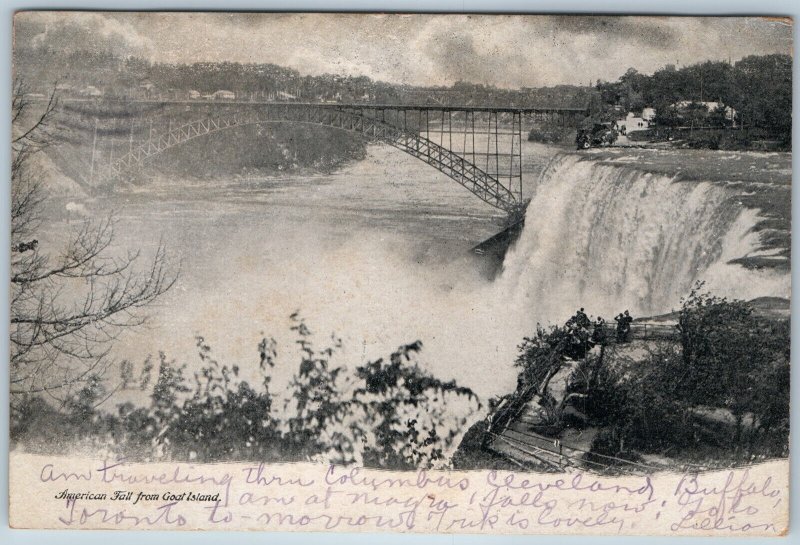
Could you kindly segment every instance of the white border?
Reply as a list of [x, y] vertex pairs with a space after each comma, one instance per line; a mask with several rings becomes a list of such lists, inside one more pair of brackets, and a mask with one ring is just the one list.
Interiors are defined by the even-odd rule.
[[[155, 0], [120, 1], [6, 0], [0, 7], [1, 69], [3, 84], [0, 88], [0, 104], [11, 104], [11, 80], [12, 15], [14, 11], [28, 9], [141, 10], [340, 11], [461, 12], [510, 13], [577, 13], [707, 15], [786, 15], [800, 18], [800, 3], [795, 0], [727, 0], [723, 3], [706, 0], [682, 0], [637, 2], [633, 0], [549, 0], [386, 0], [268, 0], [264, 1], [220, 0], [172, 0], [166, 3]], [[64, 543], [85, 545], [113, 543], [117, 545], [140, 544], [144, 542], [181, 545], [187, 543], [229, 543], [235, 545], [248, 543], [313, 544], [346, 543], [356, 545], [380, 542], [384, 545], [407, 544], [518, 544], [527, 543], [568, 545], [586, 543], [602, 545], [653, 543], [705, 544], [724, 539], [724, 543], [754, 545], [758, 540], [723, 538], [644, 538], [640, 537], [498, 536], [407, 535], [397, 534], [315, 534], [248, 532], [229, 533], [215, 532], [192, 532], [24, 531], [8, 529], [8, 371], [6, 366], [0, 374], [0, 544]], [[3, 212], [0, 235], [4, 250], [0, 259], [0, 279], [9, 277], [9, 186], [5, 185], [0, 193], [0, 208]], [[4, 134], [0, 152], [0, 171], [10, 178], [10, 108], [1, 108], [0, 113]], [[0, 353], [8, 355], [8, 290], [3, 290], [0, 307]], [[800, 542], [800, 531], [796, 526], [800, 521], [800, 501], [792, 501], [789, 543]], [[795, 364], [800, 361], [794, 350], [792, 361], [792, 390], [795, 394], [800, 386], [800, 371]], [[792, 478], [791, 499], [800, 497], [800, 478]], [[794, 432], [791, 444], [793, 454], [800, 451], [800, 434]], [[798, 402], [792, 404], [792, 427], [798, 423]], [[800, 331], [800, 321], [793, 319], [792, 338], [793, 343]], [[800, 205], [793, 190], [793, 218], [800, 214]], [[798, 269], [793, 258], [793, 284], [798, 281]], [[795, 257], [799, 249], [797, 238], [793, 238], [792, 253]], [[795, 122], [792, 139], [798, 143], [798, 126]], [[797, 81], [798, 62], [795, 56], [793, 75]], [[798, 33], [796, 24], [792, 35], [796, 45]], [[793, 158], [793, 171], [798, 172], [798, 160]], [[794, 93], [795, 105], [800, 93], [795, 85]], [[792, 312], [794, 318], [796, 309], [793, 303]]]

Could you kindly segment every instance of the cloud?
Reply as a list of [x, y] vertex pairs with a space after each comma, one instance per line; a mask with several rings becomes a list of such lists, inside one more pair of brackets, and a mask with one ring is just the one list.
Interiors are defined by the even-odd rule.
[[115, 54], [149, 56], [154, 49], [153, 39], [138, 33], [129, 25], [100, 13], [84, 12], [21, 12], [14, 17], [15, 41], [22, 44], [45, 44], [66, 53], [81, 51], [109, 51]]
[[634, 42], [649, 47], [664, 49], [675, 47], [678, 33], [674, 28], [659, 22], [657, 18], [614, 16], [554, 16], [551, 20], [559, 32], [595, 36], [601, 41], [613, 41]]
[[205, 61], [266, 62], [291, 67], [304, 74], [335, 73], [366, 76], [388, 82], [421, 85], [448, 85], [460, 80], [509, 87], [586, 83], [597, 79], [614, 80], [631, 67], [647, 74], [668, 63], [686, 64], [711, 59], [736, 60], [749, 54], [792, 53], [791, 26], [784, 22], [754, 17], [698, 17], [530, 16], [223, 13], [29, 12], [20, 17], [36, 32], [18, 33], [18, 41], [55, 39], [65, 47], [107, 47], [149, 57], [152, 61], [178, 63]]

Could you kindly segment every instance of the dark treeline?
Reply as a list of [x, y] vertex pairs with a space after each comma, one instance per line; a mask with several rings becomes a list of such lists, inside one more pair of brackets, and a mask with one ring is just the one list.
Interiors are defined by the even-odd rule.
[[614, 105], [625, 111], [640, 112], [647, 107], [656, 108], [656, 124], [663, 126], [673, 126], [684, 123], [676, 104], [683, 101], [698, 102], [719, 102], [734, 109], [739, 126], [760, 128], [775, 136], [787, 140], [791, 138], [792, 86], [792, 58], [788, 55], [774, 54], [758, 56], [748, 56], [734, 63], [715, 61], [709, 61], [680, 68], [669, 65], [650, 75], [643, 74], [631, 68], [615, 82], [598, 82], [596, 87], [599, 93], [591, 107], [597, 113], [612, 115]]
[[651, 75], [642, 74], [631, 68], [615, 82], [598, 82], [595, 87], [570, 85], [536, 88], [508, 89], [461, 81], [450, 86], [426, 87], [375, 81], [365, 76], [349, 76], [336, 74], [302, 75], [297, 70], [268, 63], [204, 62], [189, 64], [154, 63], [144, 58], [122, 37], [108, 37], [75, 25], [66, 24], [57, 28], [45, 29], [43, 24], [21, 19], [15, 22], [16, 45], [14, 62], [18, 77], [36, 92], [47, 93], [55, 80], [74, 93], [92, 85], [105, 96], [155, 98], [184, 98], [190, 89], [206, 96], [223, 89], [235, 93], [237, 100], [295, 100], [382, 103], [449, 104], [592, 108], [595, 112], [608, 111], [610, 106], [620, 106], [626, 111], [639, 111], [646, 106], [655, 108], [665, 124], [670, 122], [671, 105], [679, 101], [722, 102], [737, 111], [744, 125], [763, 128], [788, 135], [791, 125], [791, 57], [787, 55], [748, 56], [736, 62], [709, 61], [680, 68], [667, 66]]
[[388, 104], [454, 104], [472, 106], [524, 106], [584, 108], [596, 91], [586, 86], [563, 85], [539, 88], [505, 89], [491, 85], [457, 82], [451, 86], [418, 86], [394, 84], [373, 80], [369, 77], [326, 74], [316, 76], [302, 75], [296, 70], [266, 63], [239, 63], [233, 62], [181, 64], [154, 63], [135, 57], [123, 57], [112, 54], [85, 54], [78, 52], [65, 56], [48, 56], [35, 49], [19, 48], [16, 53], [18, 65], [26, 71], [22, 76], [28, 85], [39, 92], [44, 92], [57, 80], [64, 89], [77, 93], [89, 85], [95, 87], [107, 97], [158, 99], [186, 99], [188, 91], [197, 91], [203, 97], [221, 90], [233, 91], [237, 100], [278, 100], [323, 101]]

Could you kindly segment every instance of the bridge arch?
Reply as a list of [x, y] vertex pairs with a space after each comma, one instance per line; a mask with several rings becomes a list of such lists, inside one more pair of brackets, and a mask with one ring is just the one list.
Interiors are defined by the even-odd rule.
[[121, 178], [143, 167], [148, 160], [169, 150], [202, 136], [248, 125], [260, 125], [276, 123], [293, 123], [325, 126], [358, 134], [366, 138], [386, 143], [432, 166], [467, 189], [484, 202], [499, 209], [509, 212], [518, 208], [521, 204], [516, 195], [496, 178], [462, 156], [422, 135], [417, 131], [405, 129], [375, 118], [363, 115], [357, 110], [333, 108], [304, 108], [291, 104], [265, 106], [254, 111], [240, 112], [200, 118], [153, 136], [107, 166], [106, 178], [110, 181]]

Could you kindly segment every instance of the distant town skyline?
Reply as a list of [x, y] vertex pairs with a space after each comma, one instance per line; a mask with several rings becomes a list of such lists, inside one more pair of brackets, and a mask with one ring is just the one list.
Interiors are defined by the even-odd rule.
[[87, 12], [24, 12], [15, 17], [15, 41], [20, 45], [51, 42], [63, 50], [96, 49], [143, 57], [153, 62], [179, 63], [210, 62], [271, 63], [296, 69], [302, 74], [319, 75], [326, 73], [366, 77], [391, 83], [424, 86], [449, 85], [461, 81], [511, 88], [548, 86], [562, 84], [588, 85], [598, 79], [614, 81], [630, 67], [648, 74], [668, 64], [685, 65], [710, 60], [736, 60], [751, 54], [792, 53], [792, 29], [789, 20], [757, 17], [675, 17], [537, 16], [342, 14]]

